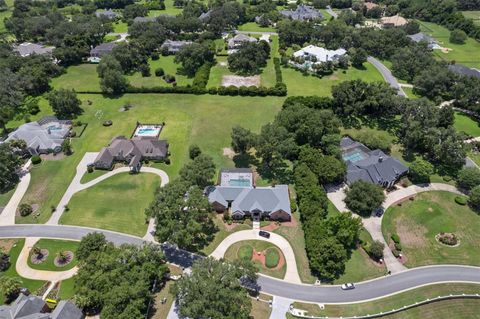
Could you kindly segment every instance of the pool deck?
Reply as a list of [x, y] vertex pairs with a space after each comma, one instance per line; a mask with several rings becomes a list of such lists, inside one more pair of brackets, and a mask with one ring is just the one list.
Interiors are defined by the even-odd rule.
[[[131, 138], [138, 137], [142, 138], [140, 137], [158, 138], [160, 135], [163, 128], [165, 124], [148, 124], [136, 122], [138, 123], [132, 133]], [[138, 133], [141, 128], [150, 129], [154, 129], [156, 130], [155, 134], [140, 134]]]

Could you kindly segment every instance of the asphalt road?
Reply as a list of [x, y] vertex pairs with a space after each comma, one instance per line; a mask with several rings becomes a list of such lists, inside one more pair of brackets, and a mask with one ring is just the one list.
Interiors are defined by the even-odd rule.
[[367, 59], [382, 75], [386, 82], [390, 84], [391, 87], [396, 89], [397, 91], [398, 89], [398, 95], [402, 96], [407, 97], [405, 93], [401, 87], [400, 86], [396, 78], [394, 77], [389, 69], [377, 59], [371, 56], [370, 55]]
[[[260, 275], [258, 281], [262, 291], [269, 294], [295, 300], [323, 303], [346, 303], [363, 301], [382, 297], [419, 286], [443, 282], [469, 282], [480, 283], [480, 267], [474, 267], [450, 265], [451, 266], [434, 266], [417, 268], [396, 274], [357, 284], [355, 290], [343, 291], [337, 286], [318, 286], [302, 284], [293, 284], [280, 280]], [[79, 240], [89, 232], [100, 232], [104, 234], [107, 240], [111, 241], [117, 245], [128, 243], [138, 245], [145, 243], [141, 238], [124, 234], [98, 229], [74, 226], [36, 225], [14, 225], [12, 226], [0, 226], [0, 238], [31, 237], [56, 238], [62, 239]], [[194, 259], [202, 257], [168, 246], [165, 246], [167, 260], [175, 262], [181, 262], [187, 266], [192, 263]]]

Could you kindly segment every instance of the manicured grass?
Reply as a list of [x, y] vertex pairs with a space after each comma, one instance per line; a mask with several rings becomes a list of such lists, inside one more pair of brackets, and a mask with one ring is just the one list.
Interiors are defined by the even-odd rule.
[[351, 67], [347, 70], [337, 70], [331, 75], [320, 78], [310, 75], [304, 75], [299, 71], [289, 67], [288, 68], [282, 67], [283, 80], [287, 86], [288, 91], [288, 95], [308, 95], [331, 96], [331, 88], [341, 82], [350, 80], [359, 79], [370, 82], [375, 81], [384, 81], [380, 73], [369, 63], [364, 64], [365, 69], [359, 69]]
[[4, 22], [4, 19], [10, 17], [12, 13], [14, 0], [5, 0], [5, 4], [7, 5], [8, 9], [4, 11], [0, 12], [0, 33], [7, 32]]
[[93, 186], [74, 195], [69, 204], [70, 210], [64, 213], [60, 221], [61, 224], [86, 226], [111, 230], [136, 235], [141, 237], [144, 236], [147, 229], [146, 218], [144, 212], [153, 199], [155, 190], [160, 186], [160, 179], [156, 174], [142, 173], [133, 175], [126, 173], [122, 173], [111, 177]]
[[[300, 303], [295, 303], [295, 307], [309, 311], [308, 315], [326, 316], [333, 317], [358, 316], [388, 311], [394, 309], [398, 309], [404, 306], [431, 298], [450, 294], [475, 293], [479, 292], [480, 286], [475, 284], [450, 283], [448, 284], [441, 284], [426, 286], [370, 302], [341, 305], [326, 305], [323, 311], [316, 305]], [[416, 314], [423, 314], [426, 310], [429, 314], [428, 318], [448, 318], [447, 314], [456, 318], [473, 318], [475, 317], [462, 316], [462, 310], [457, 317], [457, 312], [453, 309], [448, 310], [444, 305], [449, 303], [439, 302], [430, 305], [400, 313], [394, 316], [389, 316], [384, 318], [426, 318]], [[465, 313], [468, 313], [480, 305], [480, 301], [476, 300], [472, 303], [466, 300], [457, 300], [455, 304], [462, 304], [466, 305]], [[442, 309], [439, 313], [435, 311], [435, 308]], [[435, 316], [429, 312], [435, 312]], [[446, 314], [442, 317], [440, 313]]]
[[422, 97], [418, 95], [413, 92], [413, 88], [406, 87], [402, 87], [403, 90], [409, 99], [418, 99]]
[[274, 268], [278, 265], [280, 257], [279, 252], [276, 248], [268, 248], [265, 253], [265, 265], [269, 268]]
[[472, 67], [480, 68], [480, 55], [478, 54], [480, 51], [480, 43], [476, 41], [472, 38], [468, 38], [465, 44], [454, 44], [449, 41], [450, 32], [448, 29], [436, 24], [427, 22], [419, 21], [422, 31], [430, 35], [436, 39], [442, 47], [450, 48], [452, 51], [445, 53], [441, 52], [441, 50], [433, 50], [434, 54], [438, 57], [447, 61], [454, 61], [457, 63]]
[[115, 21], [117, 22], [113, 23], [113, 32], [118, 33], [127, 33], [128, 31], [128, 27], [129, 27], [127, 23], [125, 22], [119, 21]]
[[89, 64], [85, 63], [87, 64], [82, 64], [71, 66], [67, 69], [65, 74], [64, 74], [59, 77], [52, 79], [51, 85], [55, 89], [63, 88], [68, 89], [74, 89], [78, 92], [86, 91], [91, 92], [101, 92], [100, 84], [100, 80], [97, 73], [96, 69], [99, 64]]
[[[20, 277], [16, 271], [15, 266], [19, 255], [25, 243], [25, 239], [18, 239], [14, 245], [9, 252], [11, 266], [4, 272], [0, 273], [0, 279], [1, 276], [12, 277], [17, 277], [21, 279], [22, 283], [22, 287], [28, 288], [29, 291], [33, 293], [43, 285], [44, 281], [32, 280]], [[0, 305], [4, 304], [5, 302], [3, 293], [0, 293]], [[6, 239], [0, 239], [1, 242]]]
[[149, 61], [151, 73], [151, 77], [143, 77], [138, 71], [132, 75], [127, 76], [128, 81], [129, 79], [130, 84], [136, 87], [148, 87], [163, 86], [167, 86], [171, 87], [173, 85], [166, 82], [160, 77], [155, 76], [155, 70], [158, 68], [163, 68], [166, 74], [175, 76], [176, 80], [178, 86], [185, 86], [193, 83], [193, 78], [188, 78], [187, 76], [178, 74], [177, 70], [180, 68], [180, 65], [174, 62], [174, 54], [169, 56], [160, 56], [159, 60], [154, 61], [152, 60]]
[[4, 193], [0, 193], [0, 207], [5, 207], [9, 201], [10, 199], [13, 195], [15, 191], [15, 188], [14, 188], [9, 191]]
[[276, 32], [276, 29], [272, 27], [262, 27], [255, 22], [249, 22], [242, 25], [238, 26], [238, 30], [241, 31], [264, 32]]
[[[454, 200], [457, 195], [452, 193], [435, 191], [417, 195], [413, 201], [406, 200], [401, 206], [393, 206], [387, 210], [383, 219], [382, 230], [385, 240], [390, 241], [391, 234], [396, 233], [401, 237], [402, 252], [406, 257], [406, 267], [414, 267], [435, 264], [457, 264], [480, 265], [480, 255], [478, 250], [480, 217], [467, 206], [458, 205]], [[461, 244], [457, 247], [449, 247], [437, 242], [435, 236], [441, 232], [455, 233]]]
[[94, 170], [94, 171], [90, 173], [86, 172], [82, 177], [80, 181], [80, 183], [84, 184], [97, 178], [109, 172], [108, 170]]
[[60, 287], [59, 298], [63, 300], [71, 299], [74, 296], [75, 292], [75, 280], [73, 276], [72, 278], [65, 280], [61, 281]]
[[207, 86], [208, 88], [213, 87], [217, 87], [221, 86], [222, 82], [223, 76], [228, 75], [234, 75], [228, 68], [227, 56], [219, 56], [215, 59], [217, 60], [217, 64], [211, 68], [209, 79]]
[[[270, 97], [231, 97], [206, 95], [144, 94], [127, 94], [119, 98], [106, 98], [98, 94], [79, 94], [78, 96], [83, 102], [84, 114], [78, 119], [89, 124], [81, 137], [71, 140], [74, 154], [59, 161], [45, 161], [31, 170], [32, 179], [23, 202], [40, 205], [40, 216], [18, 217], [16, 223], [45, 223], [51, 215], [51, 206], [56, 206], [76, 173], [76, 168], [85, 152], [99, 152], [114, 136], [123, 135], [129, 137], [135, 127], [137, 121], [147, 123], [166, 123], [160, 137], [169, 141], [171, 156], [171, 164], [151, 164], [166, 171], [171, 180], [178, 176], [178, 172], [188, 158], [187, 154], [189, 145], [198, 144], [204, 153], [212, 156], [217, 167], [234, 167], [234, 162], [223, 154], [223, 148], [231, 146], [230, 129], [235, 125], [241, 125], [258, 133], [262, 125], [271, 121], [282, 105], [284, 98]], [[134, 107], [126, 112], [119, 112], [119, 108], [128, 102]], [[109, 119], [113, 121], [112, 127], [102, 127], [102, 121]], [[42, 114], [53, 114], [48, 105], [42, 106]], [[16, 122], [10, 122], [8, 127], [15, 126]], [[91, 105], [86, 104], [87, 99], [91, 101]], [[40, 114], [31, 119], [37, 119]]]
[[480, 153], [471, 151], [467, 154], [469, 158], [473, 160], [476, 164], [480, 166]]
[[455, 119], [454, 126], [458, 131], [463, 132], [470, 136], [476, 137], [480, 136], [480, 126], [477, 120], [465, 114], [464, 114], [457, 112], [455, 114]]
[[46, 249], [50, 252], [47, 258], [42, 264], [33, 264], [28, 258], [28, 264], [31, 268], [39, 270], [56, 271], [65, 271], [71, 269], [77, 265], [78, 260], [74, 257], [71, 262], [63, 267], [59, 267], [55, 266], [54, 261], [60, 251], [71, 251], [75, 254], [77, 249], [79, 245], [79, 242], [75, 241], [60, 240], [52, 239], [41, 239], [34, 245], [42, 249]]
[[258, 319], [269, 319], [272, 309], [267, 302], [262, 301], [251, 298], [252, 305], [252, 309], [250, 313], [251, 318]]
[[[232, 230], [227, 230], [224, 225], [223, 221], [221, 220], [221, 216], [216, 216], [213, 220], [218, 229], [218, 231], [215, 236], [215, 237], [209, 245], [202, 249], [202, 253], [206, 255], [210, 255], [218, 246], [223, 240], [231, 234], [237, 231], [251, 229], [251, 224], [246, 224], [248, 223], [238, 225]], [[246, 253], [246, 251], [243, 252]]]
[[[264, 241], [254, 240], [248, 240], [236, 243], [230, 246], [225, 253], [225, 259], [230, 260], [235, 260], [241, 258], [240, 251], [244, 246], [249, 246], [253, 248], [257, 252], [267, 252], [271, 249], [277, 250], [278, 254], [282, 254], [280, 249], [272, 243]], [[286, 263], [279, 269], [270, 268], [261, 264], [257, 261], [253, 261], [260, 273], [277, 278], [282, 279], [284, 278], [286, 270]], [[273, 255], [271, 255], [269, 259], [273, 259]]]
[[246, 260], [250, 260], [252, 256], [253, 252], [253, 247], [249, 245], [244, 245], [240, 247], [237, 252], [237, 256], [239, 259]]
[[[151, 315], [150, 319], [166, 319], [172, 304], [174, 300], [174, 296], [170, 292], [171, 287], [175, 283], [172, 281], [167, 281], [164, 286], [159, 292], [155, 294], [154, 299], [154, 304], [151, 310]], [[163, 305], [161, 302], [163, 298], [166, 298], [166, 301]]]
[[150, 16], [157, 16], [161, 14], [176, 15], [181, 14], [183, 10], [184, 9], [180, 8], [174, 7], [174, 0], [166, 0], [164, 1], [166, 9], [164, 10], [150, 10], [149, 15]]
[[270, 36], [270, 45], [271, 49], [270, 58], [267, 62], [267, 66], [262, 70], [261, 77], [261, 82], [262, 86], [268, 87], [272, 87], [275, 86], [276, 82], [276, 77], [274, 64], [273, 59], [274, 58], [279, 56], [278, 51], [279, 45], [279, 41], [278, 36]]
[[462, 13], [465, 17], [473, 20], [475, 24], [480, 26], [480, 11], [462, 11]]

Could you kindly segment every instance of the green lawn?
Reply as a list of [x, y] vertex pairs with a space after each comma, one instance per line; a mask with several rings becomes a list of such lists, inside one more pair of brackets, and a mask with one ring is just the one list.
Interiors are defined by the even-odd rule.
[[77, 91], [101, 92], [100, 85], [100, 80], [97, 73], [96, 69], [99, 64], [81, 64], [77, 65], [71, 66], [67, 69], [65, 74], [64, 74], [59, 77], [52, 79], [51, 85], [55, 89], [63, 88], [68, 89], [74, 89]]
[[166, 0], [164, 1], [166, 9], [164, 10], [150, 10], [149, 15], [150, 16], [157, 16], [162, 14], [175, 15], [181, 14], [183, 10], [182, 8], [174, 7], [173, 3], [175, 2], [172, 0]]
[[238, 28], [239, 31], [243, 31], [262, 32], [276, 32], [276, 29], [272, 27], [262, 27], [255, 22], [249, 22], [242, 25], [239, 25]]
[[155, 76], [155, 70], [158, 68], [163, 68], [165, 73], [165, 74], [174, 75], [178, 86], [185, 86], [188, 84], [192, 84], [194, 78], [188, 78], [187, 76], [178, 74], [177, 71], [180, 66], [179, 64], [174, 63], [174, 54], [169, 56], [160, 56], [159, 60], [154, 61], [152, 60], [149, 61], [151, 72], [151, 77], [142, 77], [139, 71], [130, 76], [126, 76], [132, 86], [139, 87], [172, 86], [172, 84], [169, 84], [160, 77]]
[[217, 64], [211, 68], [209, 79], [207, 86], [208, 88], [213, 87], [217, 87], [221, 86], [223, 76], [228, 75], [234, 75], [228, 68], [227, 57], [225, 56], [216, 56]]
[[[233, 261], [237, 259], [244, 258], [242, 251], [247, 245], [251, 247], [247, 247], [254, 252], [263, 252], [272, 249], [276, 249], [279, 254], [283, 255], [281, 251], [278, 247], [273, 244], [269, 242], [256, 240], [247, 240], [240, 242], [236, 243], [230, 246], [225, 253], [225, 259]], [[277, 278], [282, 279], [284, 278], [286, 270], [286, 263], [279, 269], [273, 268], [269, 268], [263, 265], [257, 261], [253, 261], [260, 273]]]
[[56, 271], [65, 271], [71, 269], [76, 266], [78, 261], [75, 257], [71, 262], [63, 267], [58, 267], [54, 265], [54, 260], [57, 256], [59, 252], [64, 251], [70, 251], [75, 254], [77, 249], [79, 245], [79, 242], [73, 241], [60, 240], [52, 239], [41, 239], [34, 245], [42, 249], [48, 249], [49, 253], [47, 258], [44, 263], [38, 264], [33, 264], [29, 258], [28, 264], [31, 268], [39, 270]]
[[[22, 287], [28, 288], [30, 292], [35, 293], [35, 291], [41, 287], [45, 283], [42, 281], [32, 280], [20, 277], [16, 271], [15, 266], [19, 255], [24, 245], [25, 241], [24, 239], [15, 239], [15, 243], [13, 247], [9, 250], [10, 260], [11, 266], [4, 272], [0, 273], [0, 278], [1, 276], [12, 277], [17, 277], [21, 279], [22, 283]], [[5, 302], [3, 293], [0, 293], [0, 306]], [[4, 242], [9, 239], [0, 239], [0, 243]]]
[[237, 231], [251, 229], [251, 223], [238, 224], [233, 230], [228, 230], [226, 229], [222, 220], [221, 216], [215, 216], [214, 221], [214, 222], [218, 229], [218, 231], [215, 236], [215, 237], [209, 245], [202, 249], [202, 253], [206, 255], [210, 255], [218, 246], [223, 240], [231, 234]]
[[0, 33], [7, 32], [6, 28], [4, 24], [4, 19], [10, 17], [12, 13], [14, 0], [5, 0], [5, 2], [8, 8], [7, 10], [0, 12]]
[[457, 112], [455, 114], [455, 119], [454, 126], [458, 131], [463, 132], [470, 136], [476, 137], [480, 136], [480, 126], [477, 120], [465, 114], [464, 114]]
[[60, 286], [59, 298], [63, 300], [71, 299], [74, 295], [75, 293], [74, 284], [75, 280], [73, 276], [72, 278], [65, 280], [61, 281]]
[[480, 26], [480, 11], [462, 11], [462, 13], [465, 17], [473, 20], [475, 24]]
[[262, 86], [268, 87], [272, 87], [275, 86], [276, 82], [276, 77], [274, 64], [273, 59], [274, 58], [279, 56], [278, 51], [279, 45], [279, 41], [278, 36], [272, 36], [270, 37], [271, 43], [270, 41], [271, 51], [270, 58], [267, 62], [267, 66], [262, 70], [261, 77], [261, 82]]
[[[235, 125], [241, 125], [258, 133], [262, 125], [271, 121], [282, 105], [284, 98], [270, 97], [231, 97], [206, 95], [144, 94], [127, 94], [119, 98], [108, 99], [98, 94], [79, 94], [85, 112], [79, 119], [89, 124], [81, 138], [72, 139], [74, 154], [59, 161], [45, 161], [31, 170], [32, 179], [23, 202], [40, 205], [40, 216], [18, 217], [16, 223], [45, 223], [51, 215], [51, 206], [57, 205], [74, 176], [78, 165], [85, 152], [97, 152], [113, 138], [118, 135], [130, 136], [137, 122], [161, 123], [165, 121], [166, 125], [160, 137], [169, 141], [171, 156], [171, 165], [157, 164], [153, 166], [164, 169], [173, 180], [187, 159], [188, 148], [190, 144], [198, 144], [203, 152], [212, 156], [217, 167], [234, 167], [234, 162], [223, 154], [223, 148], [231, 146], [230, 129]], [[134, 107], [126, 112], [119, 112], [119, 108], [128, 101]], [[114, 122], [111, 127], [102, 127], [102, 121], [110, 119]], [[52, 114], [47, 105], [42, 109], [42, 113]], [[91, 101], [91, 105], [86, 104], [87, 99]], [[13, 121], [9, 126], [15, 126]], [[32, 117], [33, 121], [38, 117]]]
[[0, 207], [5, 207], [9, 201], [15, 191], [15, 188], [9, 191], [4, 193], [0, 193]]
[[[317, 304], [295, 303], [295, 307], [309, 311], [308, 315], [335, 317], [358, 316], [388, 311], [388, 310], [397, 309], [404, 306], [442, 295], [469, 293], [478, 293], [480, 290], [480, 286], [476, 284], [450, 283], [448, 284], [439, 284], [422, 287], [392, 296], [369, 302], [348, 304], [344, 305], [325, 305], [325, 309], [321, 311]], [[478, 308], [480, 305], [480, 300], [457, 300], [454, 302], [441, 302], [421, 307], [391, 316], [381, 317], [390, 319], [397, 318], [411, 318], [420, 319], [429, 318], [433, 319], [452, 318], [478, 318]], [[452, 308], [446, 306], [447, 305], [456, 306]]]
[[472, 38], [468, 38], [465, 44], [454, 44], [449, 42], [450, 31], [446, 28], [436, 24], [427, 22], [419, 21], [421, 26], [421, 31], [430, 35], [436, 39], [442, 47], [448, 48], [453, 50], [447, 53], [442, 53], [441, 50], [435, 50], [433, 51], [436, 56], [447, 61], [453, 61], [471, 67], [480, 68], [480, 43], [476, 41]]
[[153, 199], [155, 190], [160, 186], [160, 180], [157, 175], [148, 173], [142, 173], [135, 175], [125, 173], [113, 176], [93, 186], [74, 195], [69, 204], [70, 210], [64, 213], [60, 221], [61, 224], [78, 225], [106, 229], [139, 236], [141, 237], [145, 235], [147, 228], [146, 219], [144, 212]]
[[405, 87], [402, 88], [405, 93], [406, 94], [408, 98], [413, 99], [418, 99], [422, 97], [414, 93], [413, 92], [413, 88]]
[[127, 23], [125, 22], [119, 21], [117, 21], [113, 23], [113, 32], [118, 33], [127, 33], [128, 31], [128, 27], [129, 27]]
[[[404, 201], [401, 206], [392, 206], [385, 214], [382, 225], [382, 231], [388, 243], [393, 233], [397, 233], [401, 238], [402, 252], [406, 257], [406, 267], [414, 267], [435, 264], [455, 264], [480, 265], [480, 256], [478, 248], [480, 237], [478, 230], [480, 226], [480, 217], [467, 206], [458, 205], [454, 200], [457, 195], [451, 193], [434, 191], [420, 194], [416, 196], [414, 201]], [[441, 232], [453, 232], [459, 239], [461, 244], [457, 247], [449, 247], [437, 242], [435, 236]]]
[[289, 67], [289, 68], [282, 67], [282, 71], [283, 79], [287, 87], [289, 95], [308, 95], [331, 96], [331, 87], [340, 83], [340, 82], [357, 79], [361, 79], [365, 81], [384, 81], [380, 73], [369, 63], [364, 63], [365, 69], [359, 69], [351, 67], [347, 70], [338, 70], [331, 75], [320, 78], [310, 75], [303, 75], [301, 72]]

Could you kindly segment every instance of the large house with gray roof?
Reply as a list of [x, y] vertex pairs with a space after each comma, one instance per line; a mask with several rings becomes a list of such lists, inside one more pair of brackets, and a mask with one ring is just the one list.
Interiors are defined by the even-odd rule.
[[119, 44], [117, 42], [113, 41], [114, 42], [109, 42], [100, 44], [90, 50], [90, 56], [88, 60], [91, 62], [95, 63], [99, 63], [102, 57], [108, 54], [112, 53], [113, 49]]
[[131, 139], [128, 139], [123, 136], [116, 136], [110, 143], [108, 147], [103, 148], [94, 161], [93, 166], [98, 169], [111, 169], [116, 162], [124, 162], [128, 164], [132, 172], [137, 172], [141, 169], [142, 161], [148, 160], [157, 161], [161, 161], [166, 159], [168, 155], [168, 143], [164, 140], [159, 140], [155, 137], [135, 137]]
[[24, 57], [29, 56], [34, 54], [41, 55], [52, 55], [52, 53], [55, 48], [53, 47], [48, 47], [44, 46], [41, 44], [26, 42], [22, 43], [14, 46], [13, 49], [15, 52], [19, 53], [20, 56]]
[[181, 48], [192, 43], [191, 41], [181, 41], [167, 40], [162, 44], [161, 49], [166, 51], [169, 54], [175, 54], [181, 50]]
[[461, 64], [450, 64], [452, 65], [448, 65], [448, 69], [451, 71], [460, 75], [475, 77], [480, 79], [480, 71], [479, 69], [471, 68]]
[[69, 135], [71, 127], [71, 121], [65, 120], [58, 120], [58, 118], [54, 116], [45, 116], [38, 120], [38, 121], [26, 123], [20, 126], [14, 131], [9, 134], [5, 142], [9, 142], [15, 140], [22, 140], [26, 142], [28, 152], [32, 155], [54, 153], [59, 153], [62, 149], [62, 144]]
[[323, 16], [321, 12], [310, 6], [304, 5], [300, 5], [294, 10], [282, 10], [281, 9], [280, 14], [286, 18], [288, 18], [294, 20], [298, 20], [305, 21], [317, 19], [323, 19]]
[[288, 185], [278, 185], [270, 187], [254, 187], [253, 174], [250, 169], [227, 169], [221, 171], [220, 185], [207, 187], [205, 193], [210, 203], [215, 210], [220, 213], [229, 212], [234, 219], [241, 219], [248, 217], [257, 220], [264, 218], [272, 220], [283, 221], [291, 221], [291, 212]]
[[341, 141], [341, 145], [342, 157], [347, 165], [346, 181], [349, 186], [356, 181], [361, 180], [379, 185], [388, 188], [393, 186], [398, 180], [402, 176], [408, 173], [408, 168], [398, 160], [396, 158], [386, 155], [382, 150], [371, 150], [361, 143], [355, 141], [348, 137], [344, 137]]
[[428, 50], [429, 49], [431, 50], [436, 49], [441, 49], [441, 48], [437, 41], [433, 38], [421, 32], [411, 35], [407, 35], [412, 41], [418, 43], [423, 42], [427, 43]]
[[22, 293], [18, 297], [11, 305], [6, 305], [0, 306], [0, 319], [81, 319], [85, 318], [81, 310], [71, 302], [63, 300], [59, 302], [55, 309], [51, 313], [49, 307], [42, 298], [32, 295], [26, 295]]
[[121, 15], [111, 9], [110, 9], [103, 11], [99, 11], [95, 12], [95, 16], [98, 18], [106, 18], [110, 20], [116, 19], [121, 17]]

